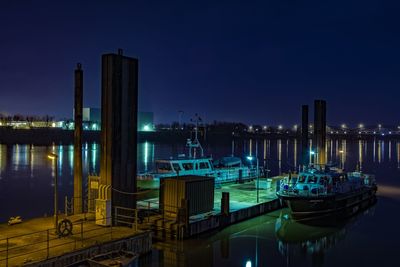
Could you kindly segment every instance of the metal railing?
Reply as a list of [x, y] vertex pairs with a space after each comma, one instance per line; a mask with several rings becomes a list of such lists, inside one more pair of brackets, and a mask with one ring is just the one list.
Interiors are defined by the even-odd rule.
[[[126, 231], [121, 230], [121, 227], [116, 228], [115, 226], [103, 227], [95, 225], [96, 219], [83, 221], [73, 223], [72, 231], [71, 235], [61, 238], [54, 228], [0, 239], [0, 266], [9, 266], [20, 265], [32, 262], [35, 262], [64, 254], [66, 251], [71, 252], [81, 248], [116, 239], [121, 237], [121, 234], [126, 234]], [[135, 232], [137, 229], [137, 225], [136, 223]]]

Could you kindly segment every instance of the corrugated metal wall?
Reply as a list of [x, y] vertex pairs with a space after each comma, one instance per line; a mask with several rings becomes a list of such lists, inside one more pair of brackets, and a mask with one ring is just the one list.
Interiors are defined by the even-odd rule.
[[214, 178], [210, 177], [192, 176], [181, 176], [177, 178], [167, 178], [162, 180], [160, 188], [160, 205], [164, 208], [164, 215], [176, 217], [178, 209], [182, 206], [182, 199], [188, 200], [189, 204], [189, 216], [202, 213], [208, 212], [212, 210], [214, 205]]

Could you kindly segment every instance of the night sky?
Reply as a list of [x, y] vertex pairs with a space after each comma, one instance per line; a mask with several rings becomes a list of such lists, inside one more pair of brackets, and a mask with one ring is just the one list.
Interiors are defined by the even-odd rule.
[[398, 111], [400, 95], [400, 1], [302, 0], [246, 1], [65, 1], [22, 1], [2, 0], [0, 5], [0, 112], [45, 115], [54, 115], [58, 118], [72, 117], [73, 93], [73, 71], [77, 62], [82, 62], [84, 71], [84, 106], [100, 107], [100, 82], [101, 54], [124, 49], [125, 55], [139, 58], [139, 111], [154, 111], [156, 123], [178, 121], [178, 110], [184, 110], [183, 120], [187, 120], [197, 112], [207, 121], [220, 120], [250, 123], [291, 125], [299, 122], [301, 104], [312, 104], [315, 98], [326, 99], [328, 104], [328, 123], [398, 124], [400, 120]]

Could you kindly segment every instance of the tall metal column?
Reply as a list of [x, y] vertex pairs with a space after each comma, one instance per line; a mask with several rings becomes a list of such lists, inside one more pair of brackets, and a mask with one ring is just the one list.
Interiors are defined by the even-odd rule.
[[[111, 185], [112, 189], [111, 197], [112, 207], [136, 208], [136, 203], [135, 192], [136, 192], [137, 148], [137, 137], [138, 67], [138, 59], [123, 56], [122, 50], [118, 50], [118, 54], [106, 54], [102, 56], [102, 103], [101, 162], [100, 170], [101, 184], [106, 185]], [[116, 209], [112, 208], [113, 213]]]
[[74, 112], [74, 187], [73, 210], [74, 214], [78, 214], [83, 212], [82, 205], [82, 141], [82, 124], [83, 102], [83, 72], [82, 67], [79, 62], [75, 71], [75, 77]]
[[308, 123], [309, 125], [308, 118], [308, 105], [303, 105], [302, 108], [302, 118], [301, 139], [302, 157], [301, 161], [303, 166], [307, 166], [309, 161], [308, 141]]
[[315, 155], [317, 158], [317, 163], [320, 164], [326, 164], [326, 101], [322, 100], [315, 100], [314, 103], [314, 130], [315, 150]]

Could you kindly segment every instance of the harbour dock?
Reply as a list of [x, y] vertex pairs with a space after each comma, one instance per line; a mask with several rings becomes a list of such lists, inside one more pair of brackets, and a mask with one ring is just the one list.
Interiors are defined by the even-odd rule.
[[[15, 225], [0, 224], [0, 266], [64, 266], [68, 264], [72, 264], [100, 253], [124, 249], [142, 255], [152, 250], [152, 240], [179, 239], [189, 238], [204, 233], [217, 230], [238, 222], [279, 209], [281, 206], [279, 201], [276, 197], [276, 184], [283, 176], [268, 178], [268, 187], [259, 188], [259, 200], [257, 204], [257, 180], [250, 181], [245, 183], [227, 184], [215, 189], [214, 194], [214, 209], [209, 212], [190, 216], [188, 224], [179, 223], [176, 218], [165, 216], [159, 213], [158, 199], [143, 200], [138, 202], [138, 209], [149, 211], [141, 222], [136, 219], [132, 227], [122, 226], [112, 226], [104, 227], [96, 224], [94, 214], [90, 213], [68, 216], [69, 220], [73, 223], [72, 233], [64, 237], [57, 236], [53, 227], [53, 217], [31, 219]], [[221, 201], [223, 192], [229, 192], [230, 196], [229, 203], [229, 213], [221, 213]], [[259, 185], [267, 183], [267, 178], [260, 178]], [[67, 216], [61, 215], [59, 219], [61, 221]]]

